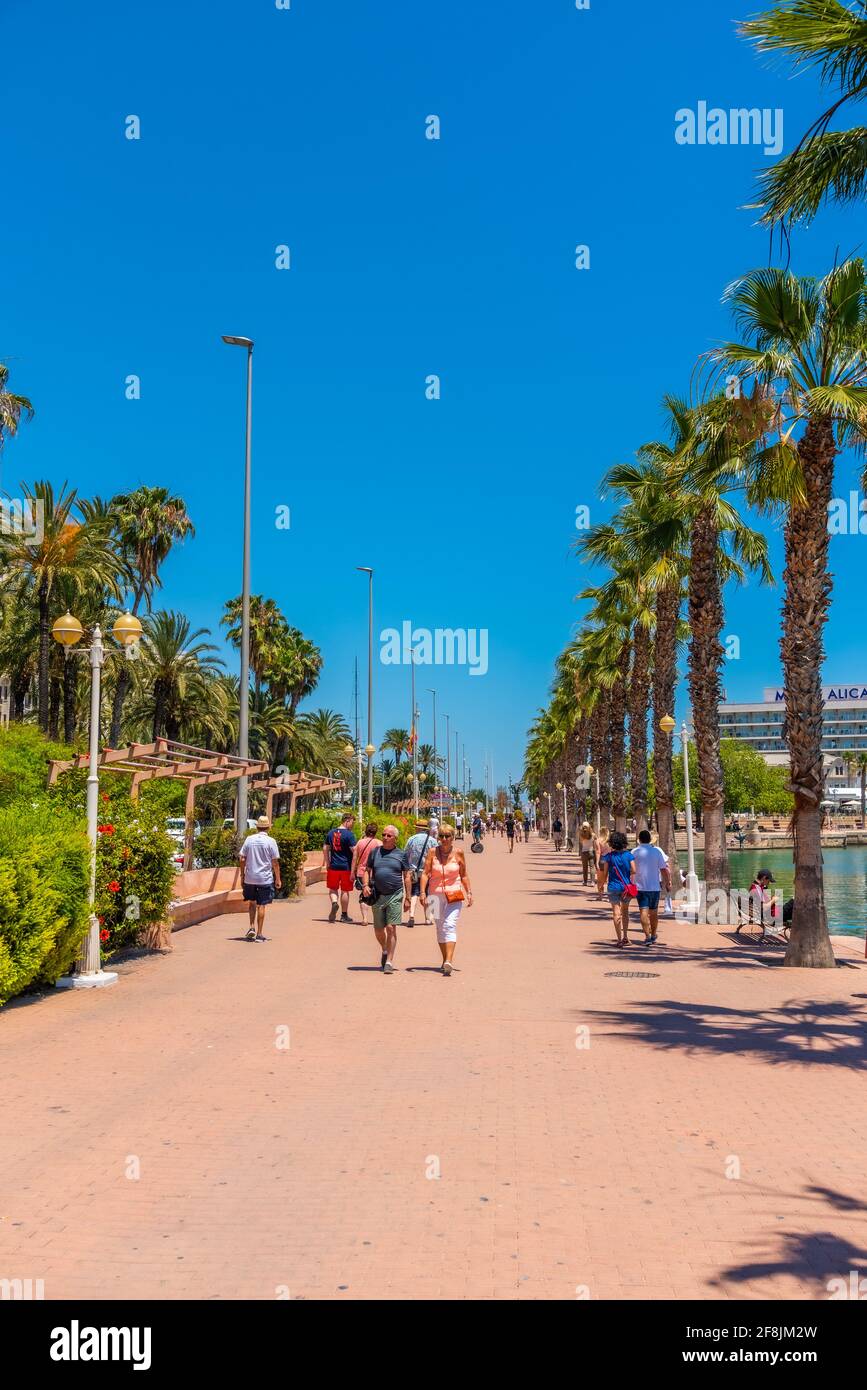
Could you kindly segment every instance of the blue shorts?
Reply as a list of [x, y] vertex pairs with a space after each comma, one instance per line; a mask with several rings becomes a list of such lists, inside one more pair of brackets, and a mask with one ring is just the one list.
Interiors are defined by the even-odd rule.
[[274, 884], [253, 884], [243, 883], [243, 900], [247, 902], [254, 902], [261, 906], [266, 906], [272, 903], [274, 896]]
[[639, 890], [637, 896], [637, 901], [639, 908], [657, 909], [659, 904], [660, 896], [660, 891]]

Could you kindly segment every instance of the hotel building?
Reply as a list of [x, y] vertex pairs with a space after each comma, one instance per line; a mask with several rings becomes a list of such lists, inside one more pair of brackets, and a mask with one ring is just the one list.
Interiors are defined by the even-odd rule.
[[[867, 683], [823, 687], [824, 714], [822, 746], [828, 787], [846, 785], [852, 781], [853, 771], [850, 765], [858, 753], [867, 751]], [[786, 765], [789, 757], [781, 734], [785, 705], [783, 688], [764, 689], [762, 703], [720, 703], [719, 710], [721, 737], [743, 739], [756, 749], [769, 765]]]

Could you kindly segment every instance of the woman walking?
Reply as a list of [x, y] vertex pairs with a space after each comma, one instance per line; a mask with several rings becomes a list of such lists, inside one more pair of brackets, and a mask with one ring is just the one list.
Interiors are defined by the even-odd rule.
[[361, 891], [363, 887], [362, 875], [368, 861], [369, 856], [373, 849], [381, 847], [382, 842], [376, 835], [376, 822], [371, 822], [365, 826], [364, 837], [357, 842], [354, 850], [351, 871], [351, 875], [355, 888], [359, 890], [359, 899], [362, 925], [368, 925], [368, 920], [366, 916], [367, 908]]
[[587, 885], [591, 880], [590, 869], [591, 863], [595, 874], [596, 864], [596, 840], [589, 822], [585, 821], [580, 828], [579, 837], [579, 846], [581, 858], [583, 877], [583, 884]]
[[432, 914], [436, 923], [437, 939], [442, 955], [442, 972], [446, 977], [451, 975], [457, 935], [457, 926], [463, 904], [472, 907], [473, 899], [463, 851], [454, 848], [454, 827], [444, 824], [439, 828], [437, 848], [429, 851], [420, 884], [420, 899], [424, 908], [430, 898]]
[[618, 947], [628, 946], [629, 901], [638, 894], [633, 881], [635, 876], [635, 862], [632, 854], [627, 847], [627, 836], [621, 832], [615, 831], [609, 834], [609, 850], [600, 859], [600, 869], [604, 876], [616, 934]]

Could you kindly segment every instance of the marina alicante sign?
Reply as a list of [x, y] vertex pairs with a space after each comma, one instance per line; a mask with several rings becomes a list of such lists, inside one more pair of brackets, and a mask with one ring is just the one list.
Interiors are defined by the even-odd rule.
[[[849, 702], [857, 700], [867, 700], [867, 684], [861, 683], [856, 685], [839, 685], [823, 687], [822, 692], [823, 703], [827, 704], [834, 701]], [[773, 688], [764, 690], [764, 703], [783, 703], [785, 699], [784, 691], [780, 688]]]

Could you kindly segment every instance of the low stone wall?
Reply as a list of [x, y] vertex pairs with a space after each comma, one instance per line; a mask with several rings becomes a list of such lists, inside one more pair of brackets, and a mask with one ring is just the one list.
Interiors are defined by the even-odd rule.
[[[169, 910], [170, 930], [174, 931], [221, 915], [246, 911], [246, 905], [243, 901], [240, 866], [228, 866], [187, 871], [176, 876], [175, 885], [175, 899]], [[295, 886], [295, 896], [303, 895], [309, 885], [324, 880], [325, 871], [321, 868], [321, 852], [307, 852]]]

